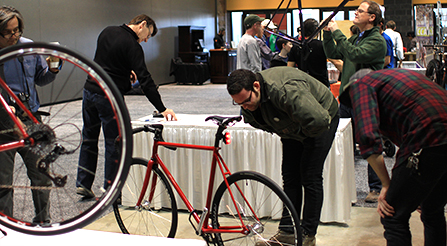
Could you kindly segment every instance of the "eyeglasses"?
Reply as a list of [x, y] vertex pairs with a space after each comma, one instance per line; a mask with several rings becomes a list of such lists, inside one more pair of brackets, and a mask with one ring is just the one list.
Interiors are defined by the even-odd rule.
[[6, 39], [10, 39], [12, 36], [16, 36], [16, 35], [20, 36], [22, 35], [22, 31], [19, 30], [19, 28], [14, 29], [12, 32], [10, 32], [7, 34], [0, 33], [0, 37], [1, 36]]
[[366, 11], [359, 8], [354, 11], [360, 14], [361, 14], [365, 12], [369, 14], [372, 14], [370, 13], [366, 10]]
[[248, 97], [249, 98], [240, 103], [236, 103], [233, 99], [233, 105], [237, 106], [241, 106], [251, 101], [252, 93], [253, 92], [251, 89], [250, 94], [250, 96]]
[[147, 37], [148, 40], [151, 36], [152, 38], [152, 34], [150, 29], [149, 26], [145, 26], [148, 28], [148, 33], [149, 33]]

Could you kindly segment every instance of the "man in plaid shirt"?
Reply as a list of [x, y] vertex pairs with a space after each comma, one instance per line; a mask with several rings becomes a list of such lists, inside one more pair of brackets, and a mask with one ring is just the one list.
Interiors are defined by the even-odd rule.
[[[425, 245], [446, 245], [446, 224], [444, 208], [447, 202], [447, 91], [417, 72], [403, 69], [387, 69], [373, 72], [369, 69], [362, 69], [352, 76], [340, 97], [340, 101], [354, 109], [356, 136], [362, 156], [371, 165], [382, 181], [382, 189], [379, 196], [378, 209], [385, 231], [384, 235], [387, 241], [387, 245], [411, 245], [411, 234], [409, 228], [409, 220], [411, 213], [421, 206], [421, 218], [425, 228]], [[387, 137], [399, 147], [392, 173], [392, 180], [389, 176], [382, 155], [382, 136]]]

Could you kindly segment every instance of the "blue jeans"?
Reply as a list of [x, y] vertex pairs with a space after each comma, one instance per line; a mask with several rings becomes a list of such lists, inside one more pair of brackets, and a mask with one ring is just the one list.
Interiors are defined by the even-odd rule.
[[419, 205], [421, 206], [421, 220], [424, 225], [424, 229], [425, 245], [446, 245], [446, 221], [444, 208], [447, 203], [447, 167], [446, 163], [447, 157], [447, 145], [440, 146], [423, 149], [419, 157], [419, 167], [418, 171], [413, 168], [407, 168], [407, 162], [399, 163], [400, 165], [393, 169], [391, 182], [387, 195], [386, 200], [390, 205], [394, 207], [395, 213], [392, 217], [387, 217], [380, 219], [385, 231], [384, 235], [388, 246], [398, 245], [400, 246], [411, 245], [411, 235], [409, 227], [409, 220], [412, 212], [416, 210]]
[[114, 142], [118, 134], [118, 130], [113, 109], [111, 108], [109, 100], [102, 95], [84, 89], [82, 108], [83, 110], [83, 122], [84, 124], [82, 132], [83, 140], [80, 152], [79, 163], [76, 186], [91, 189], [95, 176], [98, 158], [98, 144], [101, 127], [102, 125], [105, 142], [105, 161], [104, 188], [107, 188], [110, 183], [113, 182], [114, 175], [116, 171], [116, 163], [118, 158], [118, 154], [115, 150]]
[[[304, 187], [304, 198], [303, 215], [301, 225], [304, 234], [315, 235], [317, 232], [317, 228], [320, 221], [321, 211], [323, 200], [323, 168], [325, 160], [330, 149], [339, 123], [339, 117], [338, 115], [332, 119], [330, 128], [319, 136], [311, 138], [307, 138], [302, 142], [291, 139], [281, 139], [283, 147], [282, 174], [284, 185], [283, 186], [285, 192], [292, 202], [299, 216], [301, 215], [302, 200], [303, 194]], [[288, 222], [280, 222], [283, 224]]]

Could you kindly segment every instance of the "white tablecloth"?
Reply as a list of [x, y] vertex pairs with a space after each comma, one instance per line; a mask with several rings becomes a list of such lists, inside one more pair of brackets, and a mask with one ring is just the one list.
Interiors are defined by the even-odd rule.
[[[321, 217], [321, 222], [346, 222], [350, 219], [351, 203], [356, 201], [356, 194], [354, 165], [352, 128], [349, 119], [341, 119], [333, 144], [325, 163], [323, 175], [324, 181], [324, 200]], [[232, 135], [232, 141], [230, 145], [222, 145], [221, 154], [232, 173], [243, 170], [253, 170], [264, 174], [282, 186], [281, 169], [282, 151], [280, 137], [254, 128], [247, 124], [240, 122], [226, 129]], [[206, 199], [212, 154], [210, 151], [183, 149], [179, 149], [175, 152], [162, 147], [159, 151], [159, 155], [169, 169], [189, 200], [196, 209], [203, 209]], [[172, 142], [206, 145], [213, 145], [217, 126], [211, 122], [205, 122], [205, 118], [210, 115], [187, 115], [177, 114], [178, 121], [162, 122], [165, 126], [163, 136], [165, 141]], [[151, 155], [153, 133], [143, 133], [134, 134], [134, 145], [133, 156], [149, 159]], [[133, 122], [133, 127], [151, 122], [150, 116]], [[177, 201], [179, 208], [186, 209], [186, 207], [177, 195]], [[222, 181], [221, 176], [217, 175], [216, 188]]]
[[0, 233], [0, 246], [37, 246], [60, 245], [80, 245], [87, 246], [110, 245], [152, 245], [175, 246], [179, 245], [186, 246], [206, 246], [206, 241], [195, 239], [178, 239], [168, 238], [149, 236], [133, 235], [118, 233], [107, 232], [81, 229], [64, 234], [49, 236], [39, 236], [24, 234], [1, 226], [2, 229], [7, 232], [7, 237]]

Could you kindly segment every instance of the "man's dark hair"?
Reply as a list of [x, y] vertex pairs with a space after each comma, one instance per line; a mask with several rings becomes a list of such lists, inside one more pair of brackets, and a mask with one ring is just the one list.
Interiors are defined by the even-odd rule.
[[289, 41], [283, 38], [278, 38], [277, 42], [276, 40], [276, 46], [279, 48], [280, 52], [283, 48], [283, 44], [287, 44], [288, 41], [289, 43]]
[[146, 21], [148, 29], [152, 24], [153, 28], [153, 31], [151, 35], [153, 37], [157, 34], [158, 30], [154, 20], [148, 16], [144, 14], [140, 14], [132, 19], [128, 24], [129, 25], [137, 25], [144, 21]]
[[224, 26], [223, 28], [222, 26], [219, 30], [219, 34], [222, 34], [225, 30]]
[[17, 17], [18, 22], [19, 26], [18, 27], [20, 32], [23, 32], [24, 26], [23, 18], [21, 14], [18, 10], [11, 6], [2, 6], [0, 9], [0, 32], [6, 29], [7, 23], [15, 17]]
[[306, 19], [303, 24], [303, 29], [304, 37], [308, 37], [312, 35], [315, 31], [317, 28], [319, 24], [315, 19], [311, 18], [307, 19]]
[[227, 80], [227, 90], [230, 95], [234, 95], [239, 93], [244, 89], [248, 91], [253, 91], [253, 84], [256, 80], [256, 76], [255, 73], [245, 69], [239, 69], [234, 71], [232, 71]]
[[373, 1], [367, 0], [360, 2], [363, 3], [365, 3], [364, 2], [369, 4], [367, 11], [370, 14], [374, 14], [375, 16], [375, 18], [373, 22], [373, 25], [376, 26], [380, 23], [379, 22], [382, 18], [382, 12], [380, 8], [380, 5]]

